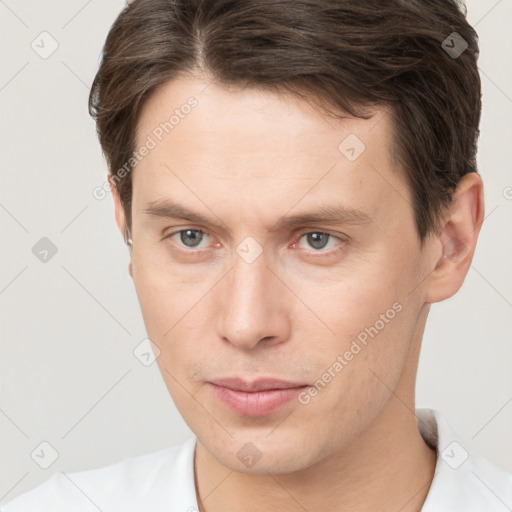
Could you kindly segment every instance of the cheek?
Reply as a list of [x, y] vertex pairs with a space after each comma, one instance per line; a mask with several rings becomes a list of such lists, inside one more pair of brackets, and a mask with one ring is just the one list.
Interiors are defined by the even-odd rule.
[[148, 243], [145, 247], [137, 247], [132, 256], [133, 280], [147, 329], [151, 330], [153, 334], [159, 337], [166, 333], [186, 315], [188, 310], [198, 303], [207, 291], [207, 284], [201, 279], [193, 278], [193, 272], [189, 271], [185, 274], [182, 267], [169, 264], [169, 258], [159, 247]]
[[[315, 352], [315, 370], [314, 394], [303, 397], [300, 418], [308, 418], [315, 435], [318, 439], [329, 439], [333, 447], [345, 445], [367, 427], [386, 405], [390, 399], [401, 378], [407, 359], [411, 333], [410, 318], [405, 306], [396, 304], [394, 309], [383, 309], [383, 314], [387, 316], [388, 323], [371, 313], [366, 312], [367, 322], [361, 321], [362, 328], [355, 326], [345, 331], [341, 320], [337, 327], [339, 336], [333, 345], [322, 345], [322, 351]], [[329, 418], [328, 422], [321, 418]]]
[[212, 328], [215, 324], [217, 308], [223, 308], [214, 286], [224, 273], [209, 272], [209, 276], [202, 274], [192, 268], [184, 269], [171, 264], [165, 256], [160, 259], [154, 255], [157, 251], [142, 251], [133, 254], [134, 283], [148, 337], [159, 347], [160, 353], [157, 362], [172, 397], [181, 402], [181, 392], [194, 394], [201, 381], [200, 368], [215, 366], [215, 356], [212, 352], [216, 335]]
[[205, 284], [198, 283], [194, 285], [190, 283], [184, 283], [171, 272], [161, 272], [158, 266], [149, 261], [134, 256], [133, 261], [134, 274], [133, 279], [147, 334], [160, 351], [157, 361], [164, 379], [168, 385], [170, 392], [173, 385], [173, 376], [186, 385], [182, 375], [178, 375], [180, 368], [188, 364], [188, 358], [193, 356], [198, 351], [193, 347], [198, 334], [193, 332], [195, 326], [191, 322], [195, 312], [205, 305], [200, 301], [207, 291]]
[[[296, 294], [317, 316], [319, 320], [318, 325], [328, 337], [325, 347], [338, 351], [348, 349], [351, 341], [361, 334], [364, 342], [365, 329], [370, 329], [377, 323], [378, 331], [389, 330], [388, 325], [394, 322], [398, 306], [392, 307], [396, 303], [402, 303], [404, 299], [404, 289], [408, 289], [403, 282], [407, 270], [404, 268], [400, 271], [393, 269], [390, 262], [381, 257], [377, 257], [363, 261], [351, 262], [351, 266], [337, 271], [331, 271], [329, 280], [306, 280], [301, 276], [289, 276], [288, 281]], [[304, 327], [304, 316], [297, 315], [293, 320], [300, 332]]]
[[311, 397], [311, 402], [317, 402], [313, 407], [328, 410], [334, 408], [342, 414], [363, 415], [379, 408], [380, 404], [389, 397], [389, 388], [395, 387], [405, 365], [416, 322], [418, 305], [409, 293], [415, 284], [415, 269], [403, 262], [413, 261], [408, 255], [399, 265], [391, 256], [360, 266], [358, 272], [346, 273], [339, 282], [314, 293], [306, 293], [306, 289], [299, 289], [305, 302], [321, 319], [331, 332], [323, 329], [329, 337], [317, 341], [322, 351], [309, 351], [308, 357], [314, 360], [315, 376], [318, 380], [318, 399]]

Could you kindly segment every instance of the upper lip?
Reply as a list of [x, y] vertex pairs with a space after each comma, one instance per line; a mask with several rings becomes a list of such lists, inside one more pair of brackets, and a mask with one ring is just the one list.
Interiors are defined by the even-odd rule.
[[261, 378], [251, 382], [247, 382], [242, 379], [234, 377], [230, 377], [208, 381], [215, 385], [225, 387], [234, 390], [249, 392], [253, 392], [260, 391], [278, 389], [285, 389], [305, 386], [308, 384], [286, 381], [273, 378]]

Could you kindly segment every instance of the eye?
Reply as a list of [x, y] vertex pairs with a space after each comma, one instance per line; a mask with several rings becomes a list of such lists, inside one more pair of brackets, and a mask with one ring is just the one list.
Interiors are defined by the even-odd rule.
[[[327, 245], [328, 247], [329, 242], [337, 240], [344, 243], [344, 240], [329, 233], [317, 231], [318, 232], [314, 232], [304, 233], [299, 239], [298, 245], [300, 249], [305, 247], [300, 247], [300, 240], [305, 239], [307, 244], [315, 250], [311, 252], [318, 252], [327, 253], [332, 252], [328, 250], [322, 251]], [[331, 244], [331, 248], [336, 248], [336, 244]]]
[[[314, 249], [310, 253], [317, 253], [320, 255], [331, 254], [343, 248], [345, 240], [341, 238], [325, 232], [316, 231], [302, 234], [299, 238], [297, 242], [292, 245], [301, 249]], [[162, 240], [169, 239], [174, 239], [179, 248], [184, 250], [191, 249], [187, 252], [193, 253], [195, 249], [200, 249], [205, 248], [200, 245], [204, 238], [210, 236], [198, 229], [193, 229], [189, 228], [173, 232], [165, 236]], [[301, 242], [304, 239], [307, 245], [305, 248]], [[339, 243], [335, 243], [336, 239]], [[324, 250], [327, 246], [328, 250]]]
[[197, 248], [203, 239], [205, 234], [203, 231], [195, 229], [186, 229], [174, 232], [164, 237], [164, 239], [173, 239], [177, 235], [179, 235], [179, 243], [183, 244], [184, 247], [191, 249]]

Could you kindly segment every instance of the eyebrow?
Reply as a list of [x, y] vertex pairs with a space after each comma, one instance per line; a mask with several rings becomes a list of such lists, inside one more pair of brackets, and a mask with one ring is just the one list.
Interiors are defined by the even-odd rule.
[[[271, 231], [275, 231], [282, 228], [290, 228], [302, 224], [327, 224], [350, 225], [366, 224], [372, 222], [372, 217], [364, 211], [340, 205], [321, 205], [313, 211], [290, 215], [283, 216], [271, 227]], [[146, 203], [146, 207], [143, 211], [147, 216], [181, 220], [185, 220], [210, 227], [221, 228], [227, 226], [221, 219], [214, 214], [220, 221], [215, 221], [187, 208], [180, 204], [169, 199], [151, 201]]]

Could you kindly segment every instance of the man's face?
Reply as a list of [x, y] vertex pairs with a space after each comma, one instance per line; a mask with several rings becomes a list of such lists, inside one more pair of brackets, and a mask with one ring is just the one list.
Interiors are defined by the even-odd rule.
[[[133, 171], [132, 273], [148, 335], [161, 352], [157, 361], [170, 393], [185, 421], [214, 458], [234, 470], [248, 472], [289, 472], [310, 466], [335, 451], [343, 451], [388, 407], [393, 390], [407, 399], [413, 395], [416, 354], [427, 311], [421, 281], [429, 272], [428, 248], [421, 250], [414, 222], [411, 195], [402, 173], [390, 157], [391, 123], [387, 111], [379, 109], [371, 120], [327, 118], [298, 98], [254, 89], [239, 91], [185, 76], [160, 88], [145, 106], [138, 126], [137, 149], [151, 137], [158, 143]], [[231, 377], [250, 383], [262, 378], [272, 378], [307, 386], [288, 394], [272, 391], [258, 395], [230, 392], [210, 382]], [[166, 217], [170, 203], [202, 216], [205, 220]], [[181, 114], [167, 134], [156, 128], [178, 109]], [[315, 222], [307, 216], [323, 216], [327, 210], [340, 210], [333, 218]], [[193, 108], [181, 108], [192, 95], [198, 102]]]

